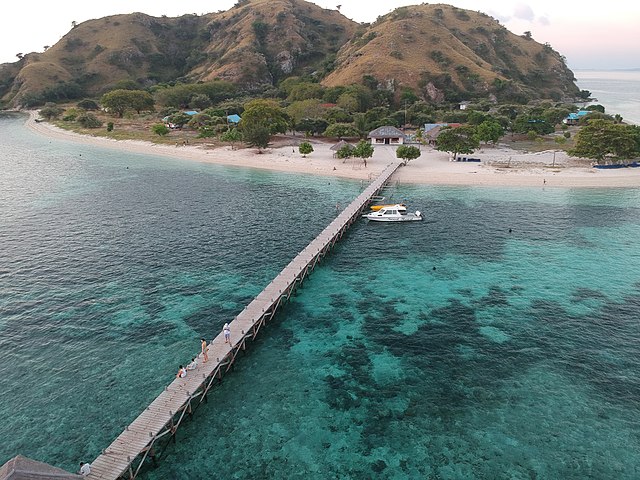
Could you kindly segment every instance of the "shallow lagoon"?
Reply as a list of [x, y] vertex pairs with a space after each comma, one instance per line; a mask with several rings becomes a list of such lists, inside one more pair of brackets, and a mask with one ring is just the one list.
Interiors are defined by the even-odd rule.
[[[168, 449], [170, 455], [147, 478], [435, 478], [637, 478], [640, 461], [638, 431], [640, 378], [638, 374], [640, 259], [636, 244], [640, 231], [640, 194], [634, 190], [499, 189], [397, 186], [391, 194], [426, 212], [428, 221], [403, 225], [357, 223], [239, 363]], [[72, 470], [80, 459], [94, 459], [171, 379], [177, 366], [198, 350], [199, 336], [213, 336], [335, 215], [334, 204], [345, 203], [360, 191], [360, 183], [212, 166], [118, 153], [39, 138], [26, 131], [18, 117], [0, 118], [0, 145], [3, 149], [0, 201], [0, 370], [5, 386], [0, 393], [2, 415], [0, 463], [19, 453]]]

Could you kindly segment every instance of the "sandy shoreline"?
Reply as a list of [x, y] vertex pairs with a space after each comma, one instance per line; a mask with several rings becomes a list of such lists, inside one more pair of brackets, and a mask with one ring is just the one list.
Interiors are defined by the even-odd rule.
[[[535, 153], [523, 153], [504, 146], [484, 148], [474, 153], [473, 157], [483, 160], [479, 163], [450, 162], [446, 153], [436, 151], [429, 147], [422, 147], [422, 155], [394, 174], [393, 180], [398, 182], [432, 185], [510, 186], [578, 187], [640, 187], [640, 168], [598, 170], [591, 167], [589, 161], [570, 158], [563, 152], [556, 152], [550, 151]], [[395, 159], [395, 146], [377, 146], [373, 157], [368, 160], [366, 169], [361, 161], [349, 160], [345, 163], [334, 157], [329, 144], [311, 140], [315, 151], [304, 159], [293, 146], [266, 149], [263, 154], [257, 154], [255, 149], [220, 147], [209, 149], [193, 146], [174, 146], [160, 145], [142, 141], [118, 140], [88, 136], [64, 130], [45, 122], [36, 122], [37, 112], [31, 111], [26, 124], [28, 128], [47, 137], [135, 153], [156, 155], [199, 162], [309, 174], [368, 180], [383, 170], [385, 166]]]

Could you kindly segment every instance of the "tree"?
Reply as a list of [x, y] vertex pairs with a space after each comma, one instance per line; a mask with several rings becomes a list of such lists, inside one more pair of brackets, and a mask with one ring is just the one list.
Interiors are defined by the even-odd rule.
[[275, 100], [269, 99], [259, 99], [248, 102], [245, 106], [242, 118], [239, 125], [245, 141], [250, 146], [258, 147], [260, 154], [262, 149], [267, 147], [269, 142], [270, 136], [277, 133], [284, 133], [289, 125], [288, 117], [284, 111]]
[[338, 107], [348, 112], [354, 112], [359, 111], [359, 104], [358, 99], [354, 93], [348, 92], [344, 92], [346, 93], [341, 94], [336, 103]]
[[75, 122], [80, 114], [80, 110], [76, 108], [72, 107], [68, 109], [64, 112], [62, 119], [62, 120], [66, 122]]
[[285, 110], [297, 128], [299, 122], [303, 119], [308, 118], [320, 118], [325, 112], [326, 108], [322, 107], [320, 101], [316, 99], [310, 99], [306, 100], [303, 100], [292, 102]]
[[605, 107], [599, 104], [593, 104], [595, 105], [590, 105], [586, 107], [586, 110], [591, 111], [596, 111], [601, 113], [605, 113]]
[[351, 158], [353, 155], [354, 147], [350, 144], [345, 144], [338, 150], [336, 154], [339, 159], [342, 159], [346, 161], [346, 159]]
[[154, 106], [154, 101], [152, 96], [147, 92], [140, 90], [134, 90], [118, 89], [105, 93], [101, 99], [101, 103], [104, 107], [118, 116], [122, 118], [127, 109], [134, 109], [139, 113], [144, 110], [153, 110]]
[[278, 104], [275, 100], [269, 99], [256, 99], [245, 104], [240, 127], [243, 129], [247, 127], [251, 128], [258, 124], [268, 127], [270, 134], [284, 133], [289, 126], [289, 118], [285, 112]]
[[490, 117], [490, 116], [480, 111], [473, 110], [468, 113], [467, 119], [467, 123], [471, 124], [472, 125], [479, 125], [483, 122], [491, 118]]
[[211, 116], [205, 113], [197, 113], [199, 114], [192, 115], [187, 123], [189, 127], [196, 130], [202, 127], [209, 126], [213, 125]]
[[613, 122], [615, 120], [613, 116], [606, 114], [596, 110], [597, 111], [592, 111], [588, 114], [583, 116], [578, 119], [578, 125], [583, 126], [589, 124], [592, 120], [597, 119], [609, 121]]
[[374, 152], [374, 146], [369, 142], [365, 140], [361, 140], [355, 147], [352, 152], [352, 156], [362, 159], [366, 168], [367, 164], [367, 158], [371, 158]]
[[318, 83], [304, 82], [300, 82], [292, 87], [288, 96], [287, 100], [292, 102], [305, 100], [312, 99], [321, 99], [324, 92], [324, 88]]
[[44, 105], [44, 107], [39, 111], [39, 115], [48, 120], [59, 117], [65, 110], [54, 103], [49, 102]]
[[211, 106], [211, 101], [208, 95], [201, 93], [197, 93], [192, 96], [190, 102], [190, 106], [199, 110], [203, 110]]
[[243, 137], [242, 133], [236, 128], [231, 128], [225, 132], [220, 135], [220, 141], [231, 143], [230, 144], [233, 151], [235, 147], [235, 143], [241, 141]]
[[306, 156], [314, 151], [313, 146], [308, 142], [304, 142], [299, 145], [299, 151], [306, 159]]
[[617, 160], [623, 160], [635, 158], [640, 154], [640, 130], [637, 126], [621, 124], [616, 124], [606, 120], [596, 119], [591, 121], [578, 132], [575, 139], [575, 147], [567, 152], [572, 156], [594, 159], [599, 163], [606, 159]]
[[469, 154], [479, 147], [479, 142], [476, 137], [474, 128], [466, 126], [455, 128], [444, 128], [440, 133], [436, 139], [436, 150], [451, 153], [455, 161], [458, 153]]
[[156, 123], [158, 124], [154, 124], [151, 128], [152, 132], [160, 136], [164, 136], [168, 134], [171, 130], [163, 123]]
[[182, 112], [177, 112], [171, 115], [170, 115], [167, 122], [178, 128], [182, 128], [183, 126], [187, 124], [191, 121], [192, 117]]
[[542, 112], [542, 116], [549, 124], [554, 125], [561, 123], [563, 119], [564, 119], [568, 116], [570, 112], [568, 108], [551, 107], [547, 109]]
[[477, 137], [480, 142], [490, 142], [495, 145], [498, 141], [504, 134], [504, 130], [502, 126], [497, 122], [493, 120], [485, 120], [476, 127], [476, 133]]
[[420, 157], [421, 153], [420, 149], [415, 146], [402, 145], [397, 148], [396, 153], [396, 157], [404, 160], [405, 166], [409, 161]]
[[296, 123], [296, 128], [299, 130], [311, 135], [321, 134], [327, 129], [328, 123], [324, 119], [318, 118], [305, 118]]
[[525, 113], [517, 116], [512, 125], [513, 132], [526, 134], [530, 131], [534, 131], [539, 135], [546, 135], [554, 132], [554, 126], [542, 118], [531, 114]]
[[246, 123], [243, 127], [242, 132], [244, 140], [250, 147], [257, 147], [260, 154], [263, 149], [267, 147], [271, 136], [271, 132], [269, 126], [265, 123]]
[[342, 138], [359, 137], [359, 132], [352, 124], [338, 123], [333, 123], [328, 126], [324, 133], [325, 137], [333, 137], [338, 139]]

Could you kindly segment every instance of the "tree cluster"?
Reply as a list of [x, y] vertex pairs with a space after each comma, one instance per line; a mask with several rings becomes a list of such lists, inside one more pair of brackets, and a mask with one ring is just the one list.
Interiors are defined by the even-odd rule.
[[143, 111], [153, 111], [155, 103], [151, 94], [142, 90], [117, 89], [104, 94], [101, 99], [102, 106], [110, 112], [113, 113], [119, 117], [123, 117], [126, 110], [135, 110], [138, 114]]
[[575, 147], [567, 152], [572, 156], [592, 159], [599, 163], [606, 161], [616, 161], [633, 159], [640, 157], [640, 126], [621, 124], [601, 119], [592, 119], [588, 124], [582, 127], [576, 136]]
[[367, 159], [374, 155], [374, 149], [373, 145], [369, 142], [365, 140], [360, 140], [355, 146], [348, 144], [345, 145], [338, 150], [337, 155], [338, 158], [345, 160], [349, 158], [361, 158], [366, 168], [367, 164]]

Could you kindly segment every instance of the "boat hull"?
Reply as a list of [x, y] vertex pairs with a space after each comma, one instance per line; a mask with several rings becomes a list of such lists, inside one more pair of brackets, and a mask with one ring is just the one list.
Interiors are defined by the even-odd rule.
[[371, 214], [363, 215], [363, 217], [371, 221], [384, 222], [398, 222], [419, 221], [423, 220], [422, 215], [417, 215], [413, 213], [409, 213], [398, 216], [384, 216], [375, 214]]

